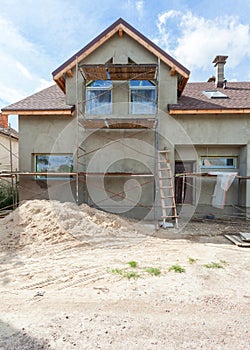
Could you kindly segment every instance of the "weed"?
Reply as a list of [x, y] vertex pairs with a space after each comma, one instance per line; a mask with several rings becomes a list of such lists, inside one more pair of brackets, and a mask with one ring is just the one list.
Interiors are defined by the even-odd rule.
[[133, 278], [136, 279], [140, 277], [140, 276], [137, 272], [133, 271], [131, 271], [124, 269], [114, 268], [116, 269], [111, 269], [107, 268], [107, 272], [110, 273], [121, 276], [122, 277], [129, 279]]
[[185, 272], [185, 268], [181, 267], [180, 265], [176, 264], [177, 265], [173, 265], [167, 270], [169, 271], [173, 271], [179, 273], [183, 273]]
[[138, 264], [137, 263], [136, 261], [130, 261], [126, 264], [129, 264], [131, 268], [136, 268]]
[[137, 272], [133, 271], [124, 271], [123, 276], [127, 278], [128, 279], [132, 279], [130, 278], [136, 279], [140, 277], [140, 276]]
[[198, 260], [191, 257], [189, 257], [188, 260], [190, 264], [193, 264]]
[[161, 273], [160, 269], [159, 268], [149, 267], [145, 269], [146, 272], [150, 274], [155, 276], [159, 276]]
[[215, 268], [219, 269], [221, 268], [223, 269], [224, 267], [222, 263], [220, 262], [212, 262], [208, 264], [203, 265], [207, 268], [212, 268], [217, 269]]
[[228, 264], [226, 260], [220, 260], [221, 264], [223, 264], [225, 266], [229, 265]]
[[114, 269], [109, 269], [108, 267], [107, 272], [110, 273], [115, 274], [123, 276], [123, 270], [121, 269], [116, 268]]

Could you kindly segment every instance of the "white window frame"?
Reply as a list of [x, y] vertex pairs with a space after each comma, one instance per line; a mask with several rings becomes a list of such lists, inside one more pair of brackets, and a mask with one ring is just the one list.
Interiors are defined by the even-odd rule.
[[[152, 81], [148, 80], [131, 80], [130, 83], [130, 87], [129, 92], [130, 90], [129, 99], [129, 110], [130, 114], [155, 114], [156, 110], [156, 87], [154, 83]], [[136, 102], [132, 101], [133, 97], [133, 92], [135, 95], [137, 94], [142, 96], [142, 91], [153, 91], [154, 93], [154, 99], [145, 99], [144, 101], [140, 102]], [[147, 86], [143, 85], [143, 82], [148, 82], [153, 85]], [[132, 81], [134, 83], [138, 83], [138, 85], [131, 85]]]
[[[236, 169], [237, 167], [237, 157], [235, 156], [201, 156], [200, 159], [200, 168], [203, 169]], [[213, 160], [217, 159], [224, 160], [225, 165], [221, 164], [205, 164], [205, 160], [207, 160], [209, 162], [210, 159]], [[229, 161], [227, 160], [232, 160], [232, 164], [229, 165], [225, 164]]]
[[[68, 172], [64, 170], [60, 171], [60, 167], [61, 166], [66, 165], [70, 167], [69, 169], [68, 176], [51, 176], [50, 174], [49, 178], [47, 175], [36, 175], [35, 178], [37, 180], [67, 180], [72, 179], [72, 176], [70, 175], [73, 171], [73, 154], [67, 153], [60, 154], [58, 153], [35, 153], [37, 154], [33, 154], [35, 172], [47, 173], [45, 172], [51, 173], [55, 172], [60, 173], [66, 173]], [[38, 166], [38, 157], [46, 157], [48, 158], [48, 162], [55, 162], [55, 160], [49, 158], [56, 157], [65, 157], [69, 158], [69, 164], [64, 163], [60, 164], [58, 169], [52, 167], [51, 168], [49, 163], [44, 165], [42, 169], [42, 165]]]
[[[89, 115], [97, 115], [102, 114], [100, 115], [112, 114], [112, 90], [113, 86], [112, 81], [100, 80], [96, 80], [89, 82], [87, 86], [86, 87], [86, 96], [85, 109], [85, 113]], [[101, 97], [106, 94], [110, 94], [110, 102], [106, 103], [99, 102], [99, 105], [97, 109], [95, 106], [98, 105], [98, 97], [102, 98]], [[91, 96], [91, 92], [95, 92], [94, 93], [98, 92], [99, 91], [96, 96]], [[98, 85], [99, 83], [99, 86], [92, 86], [94, 85]], [[103, 87], [102, 85], [103, 82]]]

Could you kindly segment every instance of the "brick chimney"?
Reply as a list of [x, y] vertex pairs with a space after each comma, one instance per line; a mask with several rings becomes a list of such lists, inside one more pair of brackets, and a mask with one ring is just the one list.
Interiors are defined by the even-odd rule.
[[7, 115], [0, 113], [0, 128], [4, 128], [7, 129], [8, 127], [8, 115]]
[[222, 88], [224, 85], [225, 76], [224, 75], [224, 66], [228, 57], [229, 56], [217, 55], [213, 61], [214, 65], [215, 68], [216, 66], [216, 73], [215, 86], [218, 88]]

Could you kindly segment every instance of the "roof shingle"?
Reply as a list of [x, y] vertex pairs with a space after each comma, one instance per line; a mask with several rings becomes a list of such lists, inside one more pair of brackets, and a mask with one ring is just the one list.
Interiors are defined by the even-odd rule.
[[69, 110], [69, 111], [73, 109], [73, 107], [65, 103], [65, 95], [56, 84], [36, 93], [18, 102], [12, 104], [1, 109], [3, 112], [20, 111], [28, 111], [61, 110]]
[[[208, 82], [204, 83], [188, 83], [182, 95], [179, 99], [177, 104], [169, 104], [169, 111], [188, 110], [215, 110], [238, 109], [250, 109], [250, 82], [233, 82], [227, 83], [226, 89], [220, 88], [215, 88], [214, 82]], [[202, 93], [206, 90], [215, 90], [220, 91], [228, 96], [228, 98], [221, 98], [211, 99]]]

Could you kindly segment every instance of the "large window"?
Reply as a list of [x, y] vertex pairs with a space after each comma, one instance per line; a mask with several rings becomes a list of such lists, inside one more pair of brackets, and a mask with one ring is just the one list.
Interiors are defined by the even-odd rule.
[[216, 156], [210, 157], [202, 156], [201, 159], [201, 168], [210, 169], [233, 169], [237, 168], [237, 157], [230, 157]]
[[155, 86], [151, 81], [145, 80], [131, 80], [130, 83], [130, 113], [133, 114], [154, 114], [156, 109], [156, 91]]
[[86, 103], [85, 112], [88, 114], [111, 114], [112, 112], [112, 82], [110, 81], [101, 80], [97, 80], [88, 84], [86, 88]]
[[[70, 174], [73, 170], [73, 156], [70, 154], [35, 154], [34, 157], [35, 167], [35, 171], [39, 173], [66, 173]], [[50, 175], [49, 177], [46, 175], [36, 175], [36, 179], [66, 179], [70, 178], [67, 175], [63, 176], [54, 176]]]

